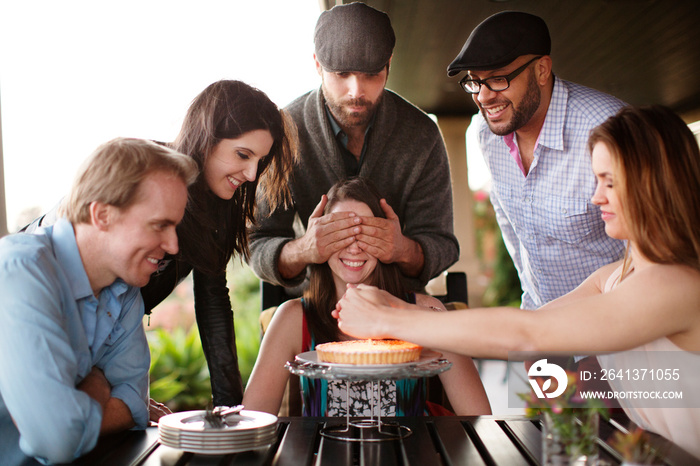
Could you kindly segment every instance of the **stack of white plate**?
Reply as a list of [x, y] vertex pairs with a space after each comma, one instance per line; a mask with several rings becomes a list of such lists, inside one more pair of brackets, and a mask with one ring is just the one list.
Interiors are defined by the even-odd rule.
[[269, 413], [247, 410], [243, 410], [236, 414], [231, 414], [224, 417], [224, 424], [220, 427], [212, 427], [205, 419], [206, 411], [189, 411], [170, 414], [161, 418], [158, 426], [160, 443], [167, 446], [189, 452], [205, 454], [226, 454], [246, 451], [268, 447], [276, 438], [276, 427], [277, 417]]

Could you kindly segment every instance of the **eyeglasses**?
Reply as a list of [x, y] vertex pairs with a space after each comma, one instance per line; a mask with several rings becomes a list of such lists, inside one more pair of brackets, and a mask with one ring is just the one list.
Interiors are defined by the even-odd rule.
[[542, 56], [537, 56], [526, 63], [509, 74], [504, 76], [493, 76], [483, 80], [472, 78], [468, 73], [459, 83], [466, 92], [470, 94], [479, 94], [482, 85], [484, 85], [490, 90], [494, 92], [499, 92], [508, 89], [511, 81], [524, 71], [528, 66], [536, 60], [542, 58]]

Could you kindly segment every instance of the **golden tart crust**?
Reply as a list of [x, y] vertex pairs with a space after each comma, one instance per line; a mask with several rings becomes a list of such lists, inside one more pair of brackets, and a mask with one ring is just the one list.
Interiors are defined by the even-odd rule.
[[351, 340], [349, 341], [335, 342], [320, 344], [315, 347], [319, 361], [333, 363], [361, 365], [395, 364], [411, 362], [418, 360], [422, 350], [421, 346], [401, 340]]

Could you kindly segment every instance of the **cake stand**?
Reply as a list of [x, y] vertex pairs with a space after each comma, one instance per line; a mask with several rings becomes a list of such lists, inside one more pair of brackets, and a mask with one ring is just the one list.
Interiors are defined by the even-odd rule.
[[[381, 418], [381, 405], [375, 411], [375, 398], [380, 400], [380, 381], [428, 377], [442, 373], [453, 365], [439, 353], [431, 350], [423, 350], [419, 359], [409, 363], [378, 365], [357, 365], [330, 363], [319, 361], [316, 351], [310, 351], [297, 355], [294, 361], [287, 362], [285, 366], [292, 374], [309, 378], [344, 381], [346, 392], [346, 418], [344, 424], [325, 426], [320, 432], [323, 437], [352, 442], [379, 442], [408, 437], [413, 431], [397, 422], [383, 422]], [[369, 419], [351, 420], [349, 406], [349, 385], [351, 381], [371, 382], [373, 395], [370, 402], [371, 414]]]

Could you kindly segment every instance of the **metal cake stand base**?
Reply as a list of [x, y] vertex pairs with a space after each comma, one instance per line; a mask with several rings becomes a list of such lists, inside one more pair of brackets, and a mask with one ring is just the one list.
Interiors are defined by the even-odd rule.
[[347, 422], [343, 424], [328, 426], [324, 427], [320, 432], [321, 436], [332, 439], [350, 442], [378, 442], [398, 440], [409, 436], [413, 433], [410, 428], [401, 425], [396, 422], [381, 422], [380, 420], [368, 419], [360, 419], [362, 420]]
[[[449, 369], [452, 364], [441, 357], [439, 353], [425, 350], [418, 362], [405, 364], [376, 366], [356, 366], [319, 362], [314, 352], [301, 353], [294, 361], [288, 362], [285, 367], [293, 374], [300, 376], [330, 380], [341, 380], [345, 382], [345, 423], [327, 426], [321, 429], [320, 434], [326, 438], [349, 442], [380, 442], [404, 439], [412, 434], [412, 430], [395, 421], [383, 422], [381, 418], [381, 406], [375, 406], [374, 399], [381, 401], [380, 381], [434, 376]], [[376, 396], [371, 396], [370, 406], [371, 418], [350, 420], [349, 381], [363, 381], [372, 383], [372, 391]]]

